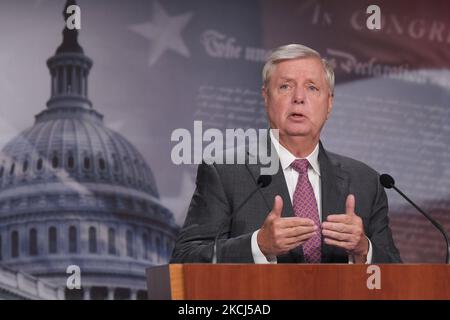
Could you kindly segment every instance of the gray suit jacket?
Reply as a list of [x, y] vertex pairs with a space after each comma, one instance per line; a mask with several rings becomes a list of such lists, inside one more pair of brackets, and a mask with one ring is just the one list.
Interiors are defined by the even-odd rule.
[[[238, 212], [233, 212], [256, 186], [256, 181], [260, 174], [260, 165], [256, 164], [229, 165], [225, 164], [208, 165], [203, 163], [198, 168], [195, 190], [184, 225], [177, 240], [172, 256], [171, 263], [205, 263], [212, 261], [215, 236], [220, 235], [217, 244], [217, 262], [228, 263], [254, 263], [251, 248], [251, 237], [254, 231], [259, 230], [272, 207], [275, 195], [280, 195], [284, 202], [282, 217], [294, 216], [292, 205], [281, 166], [276, 174], [272, 176], [272, 183], [256, 192]], [[350, 193], [355, 194], [356, 204], [355, 211], [362, 218], [366, 235], [371, 240], [373, 253], [372, 263], [401, 263], [400, 255], [393, 241], [388, 222], [388, 204], [385, 192], [379, 181], [378, 173], [363, 163], [352, 159], [327, 152], [320, 143], [319, 160], [321, 175], [322, 222], [329, 214], [344, 213], [346, 196]], [[322, 263], [348, 263], [348, 255], [345, 250], [322, 243]], [[304, 263], [302, 248], [300, 247], [277, 257], [278, 263]]]

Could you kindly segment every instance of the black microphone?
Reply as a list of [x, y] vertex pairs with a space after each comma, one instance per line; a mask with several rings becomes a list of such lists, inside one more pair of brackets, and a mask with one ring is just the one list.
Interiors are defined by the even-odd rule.
[[396, 187], [395, 184], [393, 177], [387, 174], [382, 174], [380, 177], [380, 182], [385, 188], [389, 189], [393, 188], [395, 190], [421, 213], [441, 232], [445, 239], [447, 247], [446, 262], [448, 264], [450, 264], [450, 244], [448, 236], [441, 224], [440, 224], [425, 212], [419, 207]]
[[[239, 204], [233, 212], [230, 219], [232, 222], [233, 218], [248, 201], [254, 194], [262, 188], [264, 188], [268, 186], [272, 181], [272, 176], [270, 175], [260, 175], [257, 180], [256, 184], [257, 184], [256, 188]], [[221, 226], [214, 240], [213, 253], [211, 260], [212, 262], [214, 259], [214, 255], [216, 252], [216, 261], [218, 260], [217, 257], [217, 242], [220, 235], [229, 222], [229, 221], [225, 221]]]

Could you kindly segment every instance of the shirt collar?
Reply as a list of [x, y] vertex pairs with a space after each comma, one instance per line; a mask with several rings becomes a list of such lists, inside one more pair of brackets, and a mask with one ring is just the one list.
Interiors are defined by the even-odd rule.
[[[290, 167], [292, 162], [297, 159], [292, 153], [279, 143], [279, 142], [275, 137], [270, 129], [270, 136], [272, 143], [277, 144], [277, 148], [274, 148], [277, 150], [281, 165], [284, 171], [285, 170]], [[319, 144], [317, 144], [312, 152], [306, 157], [300, 159], [307, 159], [311, 166], [314, 171], [320, 176], [320, 168], [318, 160], [319, 148]]]

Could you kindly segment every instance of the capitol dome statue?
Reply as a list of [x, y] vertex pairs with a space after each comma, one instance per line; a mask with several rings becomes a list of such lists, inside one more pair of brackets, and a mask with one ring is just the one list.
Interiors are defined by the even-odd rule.
[[[57, 285], [68, 299], [146, 299], [145, 269], [152, 265], [167, 263], [178, 231], [172, 213], [161, 204], [152, 171], [136, 148], [120, 134], [103, 125], [103, 115], [94, 110], [88, 96], [88, 77], [92, 62], [85, 54], [77, 39], [78, 31], [64, 27], [63, 40], [56, 52], [47, 62], [51, 77], [51, 96], [47, 103], [47, 108], [35, 116], [35, 125], [25, 130], [5, 146], [0, 157], [0, 264], [8, 268], [29, 274]], [[69, 265], [79, 266], [81, 273], [81, 289], [67, 289], [66, 284], [68, 276], [66, 270]], [[67, 19], [66, 8], [76, 2], [68, 0], [63, 13]]]

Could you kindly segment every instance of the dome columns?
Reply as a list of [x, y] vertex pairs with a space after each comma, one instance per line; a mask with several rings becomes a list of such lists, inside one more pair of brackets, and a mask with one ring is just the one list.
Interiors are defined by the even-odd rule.
[[59, 107], [80, 107], [90, 109], [92, 105], [88, 97], [88, 76], [92, 63], [91, 59], [81, 53], [59, 53], [47, 60], [47, 65], [50, 71], [51, 79], [51, 96], [47, 103], [48, 109]]

